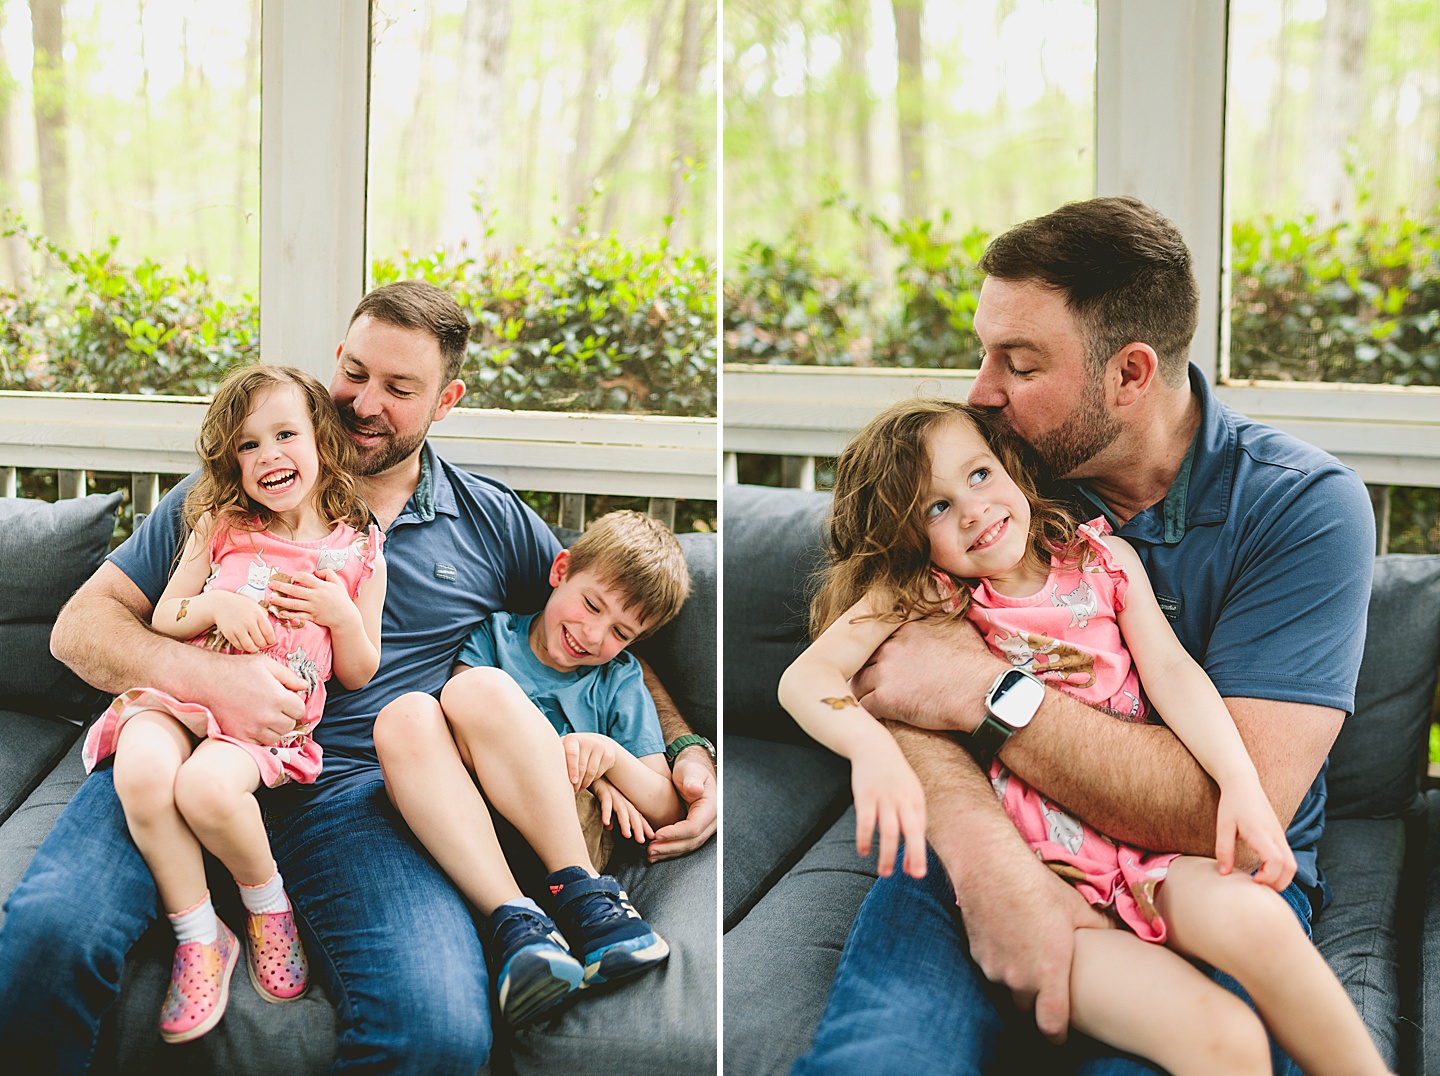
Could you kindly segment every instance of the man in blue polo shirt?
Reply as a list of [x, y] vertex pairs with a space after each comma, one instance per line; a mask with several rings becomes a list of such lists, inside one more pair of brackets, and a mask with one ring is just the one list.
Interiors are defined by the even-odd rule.
[[[271, 845], [293, 901], [313, 929], [323, 951], [311, 958], [330, 988], [340, 1016], [338, 1069], [472, 1074], [487, 1062], [491, 1044], [489, 986], [481, 943], [466, 903], [402, 828], [384, 794], [371, 730], [378, 710], [405, 691], [440, 691], [459, 647], [475, 623], [496, 610], [537, 610], [546, 598], [548, 570], [560, 545], [543, 522], [504, 485], [456, 469], [435, 455], [425, 439], [430, 423], [443, 418], [465, 392], [458, 375], [470, 326], [450, 295], [426, 283], [402, 282], [374, 290], [359, 303], [341, 347], [331, 391], [359, 453], [361, 490], [385, 532], [390, 583], [382, 622], [382, 666], [364, 689], [332, 691], [317, 736], [325, 751], [325, 769], [313, 786], [287, 784], [267, 801]], [[12, 895], [0, 941], [0, 1050], [45, 1070], [81, 1071], [88, 1063], [102, 1016], [114, 999], [126, 953], [158, 913], [154, 882], [131, 842], [109, 770], [97, 770], [80, 786]], [[143, 682], [210, 707], [227, 733], [261, 743], [274, 743], [302, 717], [298, 676], [262, 655], [218, 655], [151, 633], [147, 623], [183, 539], [182, 504], [185, 484], [176, 489], [80, 590], [58, 619], [51, 648], [89, 682], [110, 691]], [[690, 816], [655, 835], [660, 854], [680, 854], [703, 844], [715, 828], [715, 777], [709, 754], [699, 747], [681, 751], [672, 772]], [[690, 732], [660, 689], [656, 701], [667, 743]]]
[[[1106, 198], [1068, 205], [997, 237], [979, 264], [987, 274], [974, 320], [986, 353], [969, 400], [1000, 411], [1055, 475], [1072, 481], [1083, 516], [1101, 512], [1136, 549], [1177, 635], [1223, 695], [1294, 847], [1300, 870], [1286, 896], [1305, 926], [1326, 897], [1314, 853], [1323, 822], [1325, 757], [1352, 705], [1362, 650], [1374, 546], [1373, 514], [1361, 480], [1329, 455], [1220, 405], [1187, 355], [1197, 319], [1198, 293], [1187, 248], [1172, 224], [1135, 199]], [[820, 1029], [794, 1073], [970, 1073], [993, 1070], [998, 1056], [1016, 1071], [1155, 1072], [1150, 1066], [1083, 1042], [1061, 1054], [1032, 1052], [1038, 1044], [1013, 1033], [1031, 1008], [1039, 1031], [1056, 1043], [1066, 1037], [1074, 929], [1108, 924], [1021, 842], [980, 770], [950, 733], [970, 734], [986, 718], [987, 689], [1006, 666], [967, 624], [926, 621], [901, 627], [856, 680], [857, 694], [871, 712], [888, 719], [926, 790], [931, 850], [927, 878], [917, 881], [897, 871], [874, 886], [851, 930]], [[1049, 689], [1038, 708], [997, 729], [1009, 769], [1104, 832], [1138, 847], [1214, 855], [1217, 789], [1168, 728], [1117, 721]], [[1276, 1050], [1276, 1071], [1298, 1070]]]

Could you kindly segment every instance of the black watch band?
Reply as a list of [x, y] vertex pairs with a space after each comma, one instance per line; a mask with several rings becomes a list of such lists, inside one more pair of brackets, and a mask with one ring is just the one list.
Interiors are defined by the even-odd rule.
[[969, 736], [971, 749], [982, 768], [986, 770], [1015, 731], [987, 713], [984, 720]]

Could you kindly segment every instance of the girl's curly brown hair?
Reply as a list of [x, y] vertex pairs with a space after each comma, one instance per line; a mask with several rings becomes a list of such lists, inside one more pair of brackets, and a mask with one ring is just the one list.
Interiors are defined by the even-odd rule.
[[810, 635], [817, 638], [831, 623], [872, 590], [883, 592], [888, 608], [882, 618], [899, 622], [913, 615], [960, 617], [970, 602], [970, 589], [957, 579], [954, 595], [940, 595], [933, 580], [925, 502], [931, 465], [929, 434], [946, 419], [959, 415], [970, 421], [1031, 505], [1029, 558], [1048, 571], [1052, 554], [1065, 559], [1074, 555], [1075, 521], [1062, 505], [1041, 495], [1035, 478], [1040, 466], [1030, 449], [994, 414], [961, 401], [919, 397], [892, 405], [867, 424], [838, 457], [831, 513], [825, 527], [828, 562], [821, 587], [811, 604]]
[[372, 515], [360, 495], [354, 473], [357, 451], [344, 428], [328, 389], [310, 374], [296, 368], [258, 364], [234, 370], [220, 386], [202, 422], [196, 445], [202, 473], [185, 498], [185, 522], [192, 531], [202, 516], [212, 516], [214, 529], [265, 530], [273, 524], [273, 512], [254, 502], [243, 491], [235, 442], [260, 393], [276, 386], [293, 385], [299, 389], [313, 427], [319, 466], [313, 498], [320, 516], [333, 524], [344, 523], [359, 529], [367, 525]]

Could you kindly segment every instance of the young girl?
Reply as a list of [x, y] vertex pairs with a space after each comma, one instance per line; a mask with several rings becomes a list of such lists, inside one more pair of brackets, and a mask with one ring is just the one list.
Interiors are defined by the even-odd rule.
[[[1023, 447], [988, 415], [961, 402], [921, 399], [894, 405], [869, 424], [839, 458], [829, 532], [832, 566], [811, 610], [814, 642], [781, 677], [780, 701], [810, 735], [851, 761], [859, 852], [867, 855], [876, 824], [881, 831], [880, 870], [889, 874], [897, 832], [905, 837], [903, 869], [916, 878], [925, 872], [924, 797], [917, 778], [888, 731], [855, 701], [848, 682], [900, 623], [925, 616], [968, 617], [998, 655], [1124, 720], [1148, 721], [1147, 699], [1220, 787], [1216, 858], [1158, 854], [1120, 845], [1071, 817], [992, 759], [990, 779], [1008, 814], [1039, 857], [1129, 930], [1077, 929], [1070, 984], [1072, 1026], [1121, 1049], [1142, 1055], [1175, 1073], [1270, 1073], [1266, 1027], [1307, 1073], [1382, 1073], [1387, 1071], [1353, 1005], [1279, 893], [1294, 877], [1294, 856], [1225, 705], [1204, 673], [1182, 648], [1157, 604], [1137, 554], [1098, 520], [1077, 528], [1059, 506], [1038, 496]], [[1189, 956], [1228, 972], [1246, 988], [1265, 1022], [1190, 963]], [[1237, 836], [1262, 859], [1254, 880], [1232, 873]]]
[[265, 1001], [280, 1002], [298, 999], [308, 986], [308, 966], [254, 795], [257, 787], [314, 781], [321, 769], [321, 749], [311, 736], [324, 707], [325, 683], [332, 673], [352, 691], [367, 683], [378, 667], [380, 622], [386, 580], [380, 537], [350, 473], [355, 451], [324, 385], [297, 369], [257, 365], [234, 372], [221, 386], [203, 421], [197, 444], [203, 471], [186, 499], [185, 516], [190, 532], [176, 569], [154, 610], [151, 626], [158, 632], [226, 653], [266, 655], [303, 679], [304, 715], [277, 745], [259, 745], [225, 735], [209, 710], [145, 686], [120, 694], [87, 735], [83, 754], [87, 770], [114, 753], [114, 784], [133, 840], [150, 868], [178, 941], [170, 983], [160, 1016], [160, 1034], [166, 1042], [186, 1042], [211, 1030], [223, 1015], [238, 951], [236, 936], [216, 916], [206, 884], [201, 846], [217, 856], [236, 879], [247, 914], [246, 951], [250, 979]]

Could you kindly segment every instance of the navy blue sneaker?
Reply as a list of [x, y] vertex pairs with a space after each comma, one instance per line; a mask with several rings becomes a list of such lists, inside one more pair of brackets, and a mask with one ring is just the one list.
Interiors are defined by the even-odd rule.
[[665, 961], [669, 954], [669, 946], [638, 914], [614, 877], [609, 876], [591, 877], [581, 868], [570, 867], [548, 875], [547, 884], [556, 900], [556, 919], [567, 938], [571, 940], [584, 966], [584, 987], [614, 982], [639, 974]]
[[525, 907], [505, 904], [491, 916], [493, 965], [498, 968], [497, 991], [500, 1012], [509, 1025], [517, 1028], [536, 1021], [558, 1005], [582, 986], [584, 973], [580, 962], [570, 954], [568, 945], [553, 921], [543, 915]]

